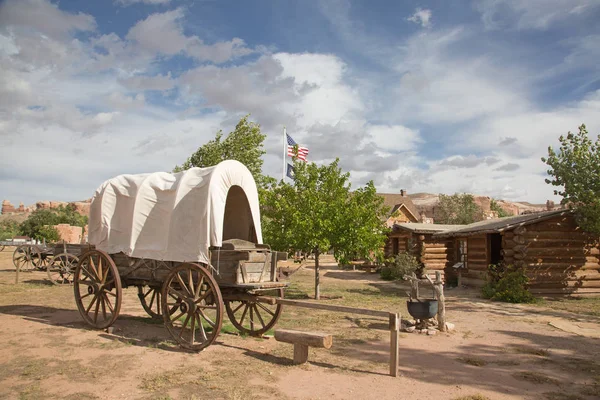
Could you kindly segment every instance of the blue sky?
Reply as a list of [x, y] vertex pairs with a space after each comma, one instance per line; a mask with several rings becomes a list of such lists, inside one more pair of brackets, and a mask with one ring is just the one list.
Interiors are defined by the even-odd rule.
[[542, 202], [553, 197], [552, 188], [544, 183], [546, 166], [540, 161], [548, 145], [556, 145], [559, 136], [585, 122], [594, 137], [600, 129], [600, 0], [364, 1], [252, 1], [112, 0], [96, 1], [5, 0], [0, 2], [0, 198], [27, 204], [46, 199], [70, 201], [89, 198], [102, 181], [118, 174], [170, 170], [221, 129], [229, 133], [241, 116], [250, 113], [267, 135], [264, 172], [281, 177], [281, 134], [284, 124], [296, 141], [310, 148], [309, 161], [326, 164], [338, 156], [356, 186], [373, 179], [380, 192], [470, 192], [502, 199]]

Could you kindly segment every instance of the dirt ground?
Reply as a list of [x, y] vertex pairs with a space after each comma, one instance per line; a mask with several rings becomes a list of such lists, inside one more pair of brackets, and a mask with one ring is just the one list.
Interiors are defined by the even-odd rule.
[[[198, 354], [186, 352], [175, 345], [164, 326], [148, 317], [140, 305], [135, 287], [126, 289], [121, 312], [112, 334], [88, 328], [80, 317], [73, 299], [73, 288], [48, 285], [43, 272], [23, 273], [19, 285], [14, 284], [15, 272], [9, 251], [0, 252], [0, 398], [19, 399], [343, 399], [600, 399], [600, 316], [586, 315], [544, 306], [519, 306], [488, 302], [477, 297], [476, 292], [462, 289], [447, 290], [447, 319], [457, 326], [453, 332], [431, 336], [403, 332], [400, 339], [400, 378], [388, 377], [389, 337], [386, 320], [287, 307], [277, 327], [327, 332], [335, 335], [332, 349], [310, 349], [309, 364], [291, 366], [292, 346], [272, 339], [259, 339], [227, 333], [233, 329], [226, 324], [216, 343]], [[377, 275], [359, 271], [344, 271], [332, 266], [322, 270], [322, 293], [330, 297], [326, 302], [400, 312], [407, 318], [405, 286], [380, 280]], [[293, 298], [307, 298], [312, 292], [313, 269], [307, 268], [292, 276], [288, 295]]]

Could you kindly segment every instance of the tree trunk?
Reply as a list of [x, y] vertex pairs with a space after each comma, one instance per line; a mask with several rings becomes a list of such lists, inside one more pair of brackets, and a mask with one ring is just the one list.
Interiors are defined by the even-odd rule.
[[318, 248], [315, 252], [315, 298], [316, 300], [320, 300], [320, 286], [319, 257], [319, 252]]

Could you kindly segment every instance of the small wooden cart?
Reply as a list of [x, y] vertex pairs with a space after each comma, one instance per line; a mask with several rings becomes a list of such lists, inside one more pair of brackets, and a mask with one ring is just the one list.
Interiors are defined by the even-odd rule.
[[[282, 297], [287, 283], [277, 281], [277, 260], [287, 258], [285, 253], [272, 252], [268, 245], [260, 244], [261, 238], [257, 191], [252, 174], [238, 161], [226, 161], [206, 170], [197, 168], [173, 175], [169, 174], [118, 177], [103, 183], [92, 200], [90, 216], [90, 241], [96, 246], [81, 254], [73, 278], [76, 304], [83, 319], [91, 326], [101, 329], [111, 326], [119, 315], [123, 296], [122, 288], [136, 286], [142, 306], [153, 318], [161, 318], [173, 338], [184, 348], [198, 351], [214, 343], [221, 330], [224, 312], [240, 332], [251, 335], [260, 335], [274, 327], [283, 309], [274, 299]], [[199, 249], [197, 260], [187, 261], [178, 251], [188, 254]], [[213, 242], [212, 246], [198, 247], [196, 238]], [[167, 254], [164, 258], [145, 256]], [[178, 235], [184, 229], [187, 235]], [[127, 250], [115, 252], [109, 249]]]

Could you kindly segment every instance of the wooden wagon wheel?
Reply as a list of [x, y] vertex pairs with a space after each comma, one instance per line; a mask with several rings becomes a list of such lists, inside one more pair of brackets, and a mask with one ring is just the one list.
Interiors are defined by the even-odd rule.
[[[277, 322], [282, 312], [282, 304], [271, 305], [249, 300], [232, 300], [225, 302], [225, 307], [229, 318], [231, 322], [241, 333], [253, 336], [261, 336], [274, 326]], [[260, 294], [266, 296], [284, 298], [284, 289], [274, 289], [267, 291], [261, 291]]]
[[[143, 307], [146, 312], [153, 318], [158, 319], [162, 319], [162, 304], [161, 300], [162, 296], [162, 288], [138, 286], [138, 296]], [[178, 310], [179, 304], [173, 306], [169, 308], [171, 314]]]
[[[174, 339], [183, 347], [195, 351], [200, 351], [214, 342], [221, 330], [223, 317], [223, 302], [220, 290], [215, 280], [205, 268], [197, 264], [183, 263], [172, 270], [163, 285], [162, 292], [162, 309], [165, 325]], [[174, 313], [170, 312], [173, 307], [178, 307]]]
[[111, 326], [119, 315], [122, 299], [122, 290], [120, 277], [114, 262], [108, 254], [100, 250], [91, 250], [81, 255], [73, 276], [75, 298], [77, 306], [82, 317], [87, 323], [93, 327], [101, 329]]
[[13, 263], [19, 271], [30, 271], [40, 263], [42, 258], [37, 246], [27, 245], [22, 245], [17, 247], [13, 254]]
[[68, 253], [62, 253], [57, 255], [52, 259], [47, 268], [48, 279], [55, 285], [68, 284], [73, 284], [73, 275], [79, 261], [78, 257]]
[[46, 270], [47, 266], [46, 261], [46, 254], [43, 254], [39, 248], [40, 247], [34, 246], [30, 246], [35, 250], [32, 250], [32, 262], [34, 269], [41, 271], [42, 270]]

